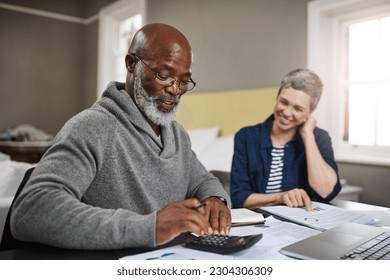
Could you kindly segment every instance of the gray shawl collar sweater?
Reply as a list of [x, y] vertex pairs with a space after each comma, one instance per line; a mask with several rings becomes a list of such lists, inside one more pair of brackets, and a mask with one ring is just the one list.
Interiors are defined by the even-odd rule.
[[218, 180], [207, 171], [192, 152], [189, 138], [182, 126], [175, 122], [161, 130], [161, 141], [157, 137], [124, 88], [124, 84], [112, 82], [101, 98], [93, 106], [70, 119], [56, 137], [55, 142], [38, 164], [24, 190], [16, 201], [11, 219], [11, 225], [14, 236], [21, 240], [42, 243], [58, 247], [84, 249], [116, 249], [130, 247], [155, 246], [156, 212], [171, 202], [196, 196], [200, 201], [211, 196], [223, 196], [230, 201]]

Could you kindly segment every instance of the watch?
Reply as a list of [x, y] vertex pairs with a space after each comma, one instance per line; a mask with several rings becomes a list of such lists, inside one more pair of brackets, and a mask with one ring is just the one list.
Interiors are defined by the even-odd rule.
[[217, 198], [221, 201], [224, 202], [224, 203], [227, 207], [227, 201], [224, 197], [218, 196], [210, 196], [213, 197]]

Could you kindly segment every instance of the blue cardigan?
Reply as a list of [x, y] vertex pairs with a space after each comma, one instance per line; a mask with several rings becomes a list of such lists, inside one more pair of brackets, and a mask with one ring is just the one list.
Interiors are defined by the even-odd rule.
[[[240, 129], [236, 134], [234, 140], [234, 151], [231, 174], [231, 196], [233, 207], [238, 208], [243, 207], [243, 202], [253, 193], [265, 193], [266, 188], [269, 175], [272, 157], [271, 155], [272, 145], [270, 135], [272, 124], [274, 118], [272, 114], [264, 123]], [[341, 189], [341, 185], [338, 179], [332, 192], [328, 197], [324, 198], [317, 194], [313, 188], [309, 185], [308, 180], [306, 156], [304, 144], [299, 132], [288, 142], [285, 147], [282, 188], [284, 192], [298, 187], [304, 189], [313, 200], [328, 203], [338, 194]], [[334, 159], [333, 151], [329, 134], [324, 130], [316, 127], [314, 131], [314, 135], [321, 154], [326, 162], [334, 169], [339, 179], [337, 164]]]

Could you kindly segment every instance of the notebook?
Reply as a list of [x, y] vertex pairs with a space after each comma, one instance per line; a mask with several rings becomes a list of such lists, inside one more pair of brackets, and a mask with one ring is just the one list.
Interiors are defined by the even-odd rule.
[[250, 210], [246, 208], [237, 208], [235, 209], [231, 209], [232, 226], [241, 226], [248, 225], [261, 224], [265, 222], [264, 216], [260, 213]]
[[[303, 259], [331, 260], [350, 259], [360, 260], [363, 259], [379, 259], [390, 260], [390, 231], [383, 228], [354, 223], [345, 223], [314, 236], [305, 239], [282, 248], [281, 247], [280, 253], [294, 258]], [[377, 245], [377, 243], [382, 243], [382, 245]]]

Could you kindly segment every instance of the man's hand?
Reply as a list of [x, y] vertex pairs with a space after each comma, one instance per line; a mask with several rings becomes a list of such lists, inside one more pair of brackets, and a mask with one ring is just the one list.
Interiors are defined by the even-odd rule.
[[307, 211], [311, 211], [312, 209], [312, 202], [310, 198], [307, 194], [305, 190], [298, 188], [296, 188], [289, 191], [284, 192], [280, 193], [281, 195], [279, 199], [279, 204], [287, 205], [289, 207], [305, 207]]
[[174, 202], [161, 209], [157, 212], [156, 231], [156, 241], [157, 245], [165, 244], [173, 239], [182, 233], [191, 232], [201, 235], [208, 234], [209, 226], [208, 218], [205, 214], [205, 207], [199, 207], [201, 204], [197, 198], [193, 198], [180, 201]]
[[205, 214], [206, 218], [210, 223], [207, 233], [211, 235], [211, 234], [220, 235], [226, 235], [230, 232], [231, 224], [231, 216], [230, 211], [223, 201], [216, 197], [209, 197], [203, 201], [207, 204], [205, 207]]

